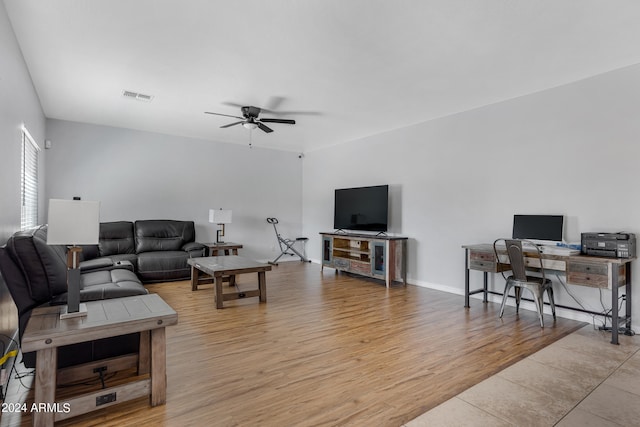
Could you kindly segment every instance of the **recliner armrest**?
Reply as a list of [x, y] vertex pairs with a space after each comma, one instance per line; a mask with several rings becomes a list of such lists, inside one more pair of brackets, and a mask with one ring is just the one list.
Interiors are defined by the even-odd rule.
[[84, 261], [81, 261], [79, 265], [81, 272], [86, 272], [90, 271], [108, 269], [113, 268], [114, 264], [110, 258], [103, 257]]
[[182, 249], [187, 252], [189, 253], [190, 257], [198, 257], [205, 256], [206, 250], [206, 246], [198, 242], [190, 242], [183, 245]]

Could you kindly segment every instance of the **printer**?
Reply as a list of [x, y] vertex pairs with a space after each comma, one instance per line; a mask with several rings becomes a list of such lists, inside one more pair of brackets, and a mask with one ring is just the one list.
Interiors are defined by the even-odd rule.
[[636, 256], [636, 238], [634, 233], [603, 233], [591, 232], [591, 233], [581, 233], [581, 251], [583, 254], [596, 256], [616, 258], [628, 258]]

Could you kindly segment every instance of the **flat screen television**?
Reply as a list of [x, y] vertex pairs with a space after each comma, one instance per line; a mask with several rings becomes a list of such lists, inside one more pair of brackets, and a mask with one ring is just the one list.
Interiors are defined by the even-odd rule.
[[386, 232], [388, 228], [388, 185], [340, 189], [335, 189], [334, 220], [334, 229], [366, 231]]
[[512, 237], [516, 239], [526, 239], [534, 241], [536, 243], [563, 242], [564, 215], [514, 215], [513, 224], [513, 230]]

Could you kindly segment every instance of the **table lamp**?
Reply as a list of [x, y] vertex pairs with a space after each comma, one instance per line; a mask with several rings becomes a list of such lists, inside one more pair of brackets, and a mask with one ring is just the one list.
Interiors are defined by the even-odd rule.
[[77, 245], [99, 244], [99, 201], [92, 201], [49, 199], [47, 245], [67, 245], [67, 285], [68, 291], [66, 312], [61, 313], [61, 319], [86, 315], [87, 311], [85, 304], [80, 304], [80, 270], [79, 265], [82, 248]]
[[225, 228], [225, 224], [228, 224], [232, 222], [232, 210], [214, 209], [209, 209], [209, 223], [216, 223], [221, 226], [221, 229], [218, 229], [216, 233], [216, 244], [225, 243], [219, 238], [224, 235]]

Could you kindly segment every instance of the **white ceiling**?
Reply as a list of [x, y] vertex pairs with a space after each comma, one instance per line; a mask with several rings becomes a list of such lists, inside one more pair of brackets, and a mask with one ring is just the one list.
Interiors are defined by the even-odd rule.
[[[5, 4], [46, 117], [113, 126], [248, 145], [250, 132], [241, 126], [219, 129], [235, 119], [205, 115], [204, 110], [239, 116], [241, 111], [230, 103], [305, 113], [263, 117], [294, 118], [297, 125], [273, 124], [274, 133], [252, 132], [252, 145], [303, 152], [348, 141], [554, 87], [640, 62], [640, 2], [633, 0], [287, 0], [4, 0]], [[155, 96], [150, 103], [123, 98], [123, 89]]]

